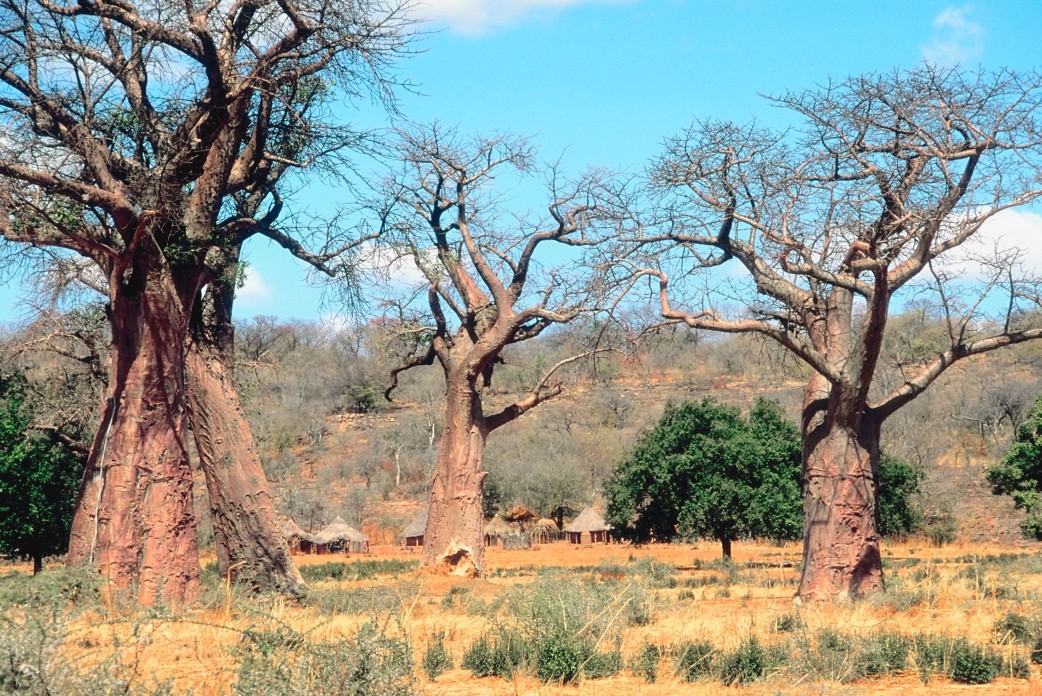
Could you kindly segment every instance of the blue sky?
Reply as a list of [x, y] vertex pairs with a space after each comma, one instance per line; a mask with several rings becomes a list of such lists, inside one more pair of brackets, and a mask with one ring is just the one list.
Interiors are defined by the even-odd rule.
[[[913, 65], [925, 59], [941, 64], [1029, 69], [1042, 66], [1042, 3], [1033, 0], [955, 4], [925, 0], [851, 2], [740, 0], [430, 0], [416, 11], [433, 33], [417, 44], [422, 52], [400, 64], [401, 75], [418, 84], [422, 94], [403, 97], [403, 113], [416, 122], [439, 120], [468, 132], [506, 131], [530, 135], [544, 159], [562, 158], [573, 171], [591, 164], [636, 171], [657, 152], [664, 138], [679, 131], [695, 117], [771, 121], [782, 116], [759, 95], [802, 89], [832, 78]], [[283, 254], [261, 241], [246, 249], [251, 268], [236, 309], [242, 319], [259, 313], [315, 320], [330, 310], [319, 305], [320, 292], [307, 286], [305, 268], [285, 261]], [[338, 196], [324, 187], [313, 187], [302, 201], [319, 212]], [[0, 290], [0, 322], [14, 319], [17, 286]], [[1035, 219], [1018, 221], [1026, 234], [1033, 231]]]

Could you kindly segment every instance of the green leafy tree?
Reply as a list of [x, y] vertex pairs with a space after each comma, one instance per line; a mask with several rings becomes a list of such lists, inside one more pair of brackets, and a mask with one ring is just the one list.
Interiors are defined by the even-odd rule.
[[[619, 536], [637, 543], [672, 540], [676, 538], [713, 538], [720, 541], [725, 558], [730, 556], [732, 540], [757, 536], [779, 540], [799, 539], [802, 533], [801, 452], [799, 429], [785, 418], [778, 403], [760, 399], [745, 419], [736, 408], [706, 400], [668, 407], [659, 423], [638, 442], [632, 455], [619, 465], [606, 484], [608, 519]], [[880, 528], [884, 534], [909, 534], [920, 526], [923, 514], [917, 500], [921, 475], [915, 468], [893, 457], [881, 457]]]
[[919, 500], [919, 493], [922, 480], [922, 470], [897, 458], [882, 453], [880, 461], [880, 470], [879, 493], [877, 501], [877, 529], [882, 537], [907, 536], [919, 530], [923, 523], [924, 517], [923, 510]]
[[1014, 441], [1005, 453], [1002, 461], [988, 468], [986, 475], [994, 494], [1009, 494], [1017, 508], [1027, 511], [1027, 516], [1021, 526], [1023, 534], [1027, 537], [1042, 540], [1042, 397], [1038, 397], [1028, 417], [1019, 425]]
[[70, 449], [57, 440], [53, 433], [32, 433], [30, 409], [26, 399], [26, 382], [20, 373], [0, 374], [0, 555], [7, 557], [32, 557], [34, 564], [34, 575], [42, 569], [42, 560], [45, 556], [66, 551], [82, 466]]
[[724, 557], [730, 557], [732, 540], [753, 536], [781, 539], [795, 539], [801, 535], [800, 456], [799, 436], [794, 426], [785, 420], [777, 403], [760, 400], [746, 419], [737, 409], [707, 400], [668, 407], [659, 424], [639, 441], [632, 455], [617, 468], [606, 485], [609, 521], [621, 537], [640, 543], [685, 538], [706, 537], [720, 540]]

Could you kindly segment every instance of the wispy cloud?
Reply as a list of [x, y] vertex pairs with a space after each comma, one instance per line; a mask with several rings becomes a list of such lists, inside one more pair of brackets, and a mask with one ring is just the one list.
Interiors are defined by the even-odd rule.
[[562, 11], [570, 7], [586, 4], [622, 4], [636, 0], [423, 0], [417, 10], [426, 19], [446, 25], [450, 30], [464, 35], [475, 36], [486, 34], [492, 31], [508, 29], [538, 15], [546, 15]]
[[930, 63], [941, 66], [963, 65], [975, 61], [983, 54], [985, 31], [981, 24], [973, 20], [973, 10], [969, 4], [961, 7], [951, 6], [944, 9], [933, 19], [933, 33], [928, 43], [922, 47], [923, 58]]

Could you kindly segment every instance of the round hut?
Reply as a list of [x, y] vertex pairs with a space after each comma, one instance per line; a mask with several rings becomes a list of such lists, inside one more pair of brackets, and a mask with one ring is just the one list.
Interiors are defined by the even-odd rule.
[[427, 523], [428, 513], [428, 509], [424, 508], [411, 523], [403, 529], [399, 535], [404, 541], [404, 546], [407, 548], [423, 546], [424, 535]]
[[532, 537], [535, 543], [548, 543], [560, 540], [564, 538], [564, 534], [559, 530], [555, 521], [548, 518], [541, 518], [532, 523], [529, 529], [529, 533]]
[[519, 525], [510, 523], [501, 516], [497, 515], [490, 520], [486, 525], [484, 529], [484, 540], [486, 546], [503, 546], [508, 537], [519, 535], [521, 533]]
[[284, 537], [291, 553], [295, 552], [306, 553], [312, 551], [313, 539], [312, 535], [305, 531], [292, 519], [287, 517], [280, 522], [280, 530]]
[[365, 535], [349, 525], [338, 515], [328, 526], [313, 535], [313, 541], [316, 553], [335, 553], [339, 552], [352, 553], [368, 553], [369, 541]]
[[592, 508], [586, 508], [572, 522], [565, 526], [563, 531], [567, 534], [570, 541], [575, 544], [582, 544], [584, 533], [591, 544], [601, 542], [606, 544], [609, 540], [609, 534], [611, 527], [605, 523], [602, 515]]

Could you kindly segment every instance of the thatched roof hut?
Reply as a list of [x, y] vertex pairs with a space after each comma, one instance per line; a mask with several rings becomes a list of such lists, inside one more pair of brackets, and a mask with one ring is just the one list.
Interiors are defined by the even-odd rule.
[[361, 532], [347, 524], [341, 517], [337, 516], [329, 525], [313, 535], [313, 539], [317, 553], [334, 552], [342, 549], [348, 552], [368, 553], [368, 538]]
[[534, 541], [541, 543], [546, 543], [559, 540], [564, 538], [564, 534], [559, 529], [555, 521], [549, 518], [541, 518], [532, 523], [529, 527], [529, 534], [532, 535]]
[[521, 530], [519, 524], [509, 522], [501, 516], [497, 515], [485, 525], [484, 532], [485, 544], [490, 546], [499, 543], [508, 536], [520, 534]]
[[280, 530], [288, 545], [291, 551], [297, 550], [301, 550], [305, 551], [310, 550], [313, 539], [312, 535], [305, 531], [290, 518], [287, 517], [280, 522]]
[[398, 536], [404, 539], [405, 547], [422, 546], [428, 517], [428, 509], [424, 508], [409, 525], [404, 528]]
[[602, 515], [592, 508], [586, 508], [570, 523], [563, 528], [568, 535], [571, 542], [578, 544], [582, 543], [582, 534], [587, 533], [592, 543], [600, 541], [607, 542], [611, 528], [604, 520]]

